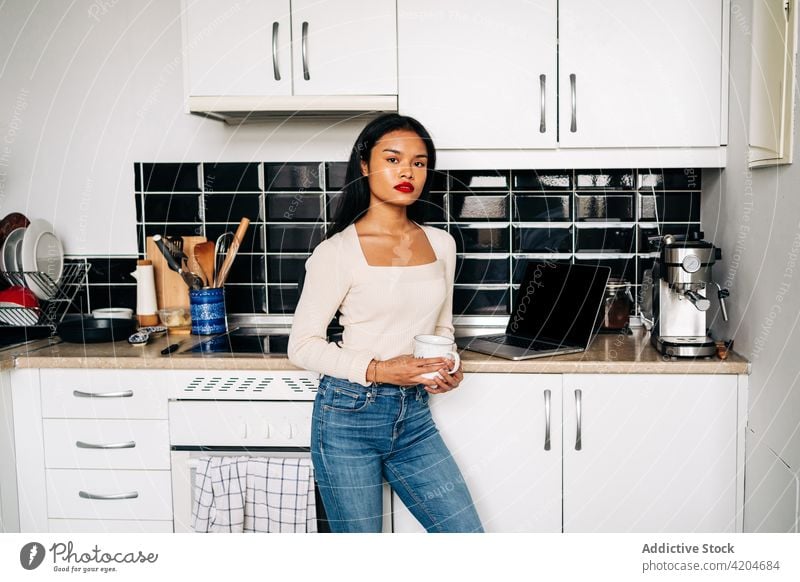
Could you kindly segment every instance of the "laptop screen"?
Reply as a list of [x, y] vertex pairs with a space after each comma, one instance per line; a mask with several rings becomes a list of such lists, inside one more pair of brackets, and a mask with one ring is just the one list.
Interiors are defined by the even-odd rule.
[[516, 293], [515, 304], [506, 330], [507, 334], [548, 341], [563, 345], [573, 345], [587, 347], [598, 320], [599, 311], [610, 272], [610, 267], [573, 264], [558, 264], [548, 260], [531, 259], [528, 264], [523, 281]]

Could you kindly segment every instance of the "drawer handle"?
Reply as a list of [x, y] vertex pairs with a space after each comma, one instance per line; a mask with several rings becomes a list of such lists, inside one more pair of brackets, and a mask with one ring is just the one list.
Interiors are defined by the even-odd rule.
[[133, 391], [131, 390], [116, 392], [96, 393], [86, 392], [78, 390], [74, 390], [73, 395], [77, 397], [90, 398], [125, 398], [133, 396]]
[[100, 444], [87, 443], [82, 441], [76, 441], [76, 445], [78, 448], [91, 449], [122, 449], [135, 448], [136, 444], [135, 441], [124, 442], [122, 443]]
[[577, 130], [577, 121], [576, 116], [577, 112], [576, 95], [576, 75], [571, 73], [569, 77], [570, 81], [571, 109], [571, 115], [570, 132], [575, 133]]
[[114, 500], [133, 499], [138, 498], [138, 492], [134, 491], [135, 492], [126, 493], [103, 495], [95, 494], [83, 491], [79, 491], [79, 496], [84, 499], [101, 500]]
[[279, 69], [278, 56], [278, 42], [279, 22], [273, 22], [272, 37], [272, 50], [273, 70], [274, 80], [278, 81], [281, 80], [281, 77]]
[[575, 400], [577, 423], [576, 437], [575, 446], [575, 450], [581, 451], [582, 447], [582, 434], [581, 436], [582, 428], [582, 390], [576, 388], [575, 393]]
[[301, 29], [301, 49], [303, 73], [303, 77], [306, 81], [310, 80], [310, 76], [308, 64], [308, 53], [307, 55], [308, 47], [307, 48], [308, 40], [308, 30], [309, 22], [303, 22]]
[[545, 435], [544, 450], [549, 451], [551, 448], [551, 440], [550, 436], [551, 430], [551, 392], [549, 389], [544, 391], [545, 408], [546, 422], [546, 430]]
[[546, 133], [546, 75], [542, 74], [541, 73], [540, 77], [540, 125], [539, 129], [540, 133]]

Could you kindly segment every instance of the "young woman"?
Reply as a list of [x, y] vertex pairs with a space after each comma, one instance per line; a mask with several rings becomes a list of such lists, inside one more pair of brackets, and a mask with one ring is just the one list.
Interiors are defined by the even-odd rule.
[[[434, 424], [428, 406], [429, 397], [457, 388], [464, 376], [460, 369], [449, 375], [453, 362], [442, 358], [413, 358], [413, 337], [421, 333], [453, 337], [452, 298], [455, 267], [455, 242], [449, 232], [423, 225], [435, 158], [434, 146], [426, 129], [413, 118], [387, 113], [368, 124], [355, 141], [349, 161], [342, 203], [327, 237], [306, 261], [306, 277], [294, 317], [288, 348], [288, 359], [298, 367], [322, 373], [313, 412], [311, 453], [317, 481], [332, 532], [380, 532], [382, 520], [382, 479], [386, 480], [428, 532], [482, 532], [482, 526], [460, 472]], [[326, 341], [327, 326], [338, 309], [344, 330], [341, 346]], [[420, 375], [438, 371], [440, 377], [428, 378]]]

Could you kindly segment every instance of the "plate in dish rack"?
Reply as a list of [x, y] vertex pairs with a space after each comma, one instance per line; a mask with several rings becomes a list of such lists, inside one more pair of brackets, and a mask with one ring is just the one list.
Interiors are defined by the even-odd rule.
[[[61, 242], [54, 234], [52, 225], [48, 221], [41, 219], [34, 219], [30, 224], [24, 234], [21, 250], [22, 269], [27, 272], [38, 272], [45, 273], [57, 285], [63, 273], [64, 265], [64, 254]], [[47, 288], [41, 286], [34, 277], [26, 274], [26, 282], [29, 288], [41, 299], [49, 299], [51, 294]]]

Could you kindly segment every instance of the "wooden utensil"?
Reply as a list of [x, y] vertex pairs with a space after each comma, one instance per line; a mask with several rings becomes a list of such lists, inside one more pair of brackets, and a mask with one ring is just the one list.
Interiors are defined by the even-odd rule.
[[210, 241], [205, 241], [196, 245], [193, 250], [193, 256], [199, 268], [197, 272], [205, 281], [205, 286], [209, 286], [213, 285], [215, 274], [215, 260], [214, 253], [215, 243]]
[[[181, 276], [169, 268], [164, 257], [151, 237], [147, 237], [146, 242], [147, 259], [151, 260], [153, 265], [158, 309], [174, 307], [189, 307], [189, 295], [187, 287]], [[186, 236], [184, 240], [184, 248], [192, 248], [197, 244], [206, 240], [204, 236]], [[195, 265], [190, 259], [189, 265], [191, 271]]]
[[215, 279], [214, 287], [219, 287], [223, 286], [227, 277], [233, 261], [237, 253], [250, 222], [247, 217], [242, 218], [236, 231], [234, 234], [233, 240], [220, 270]]

